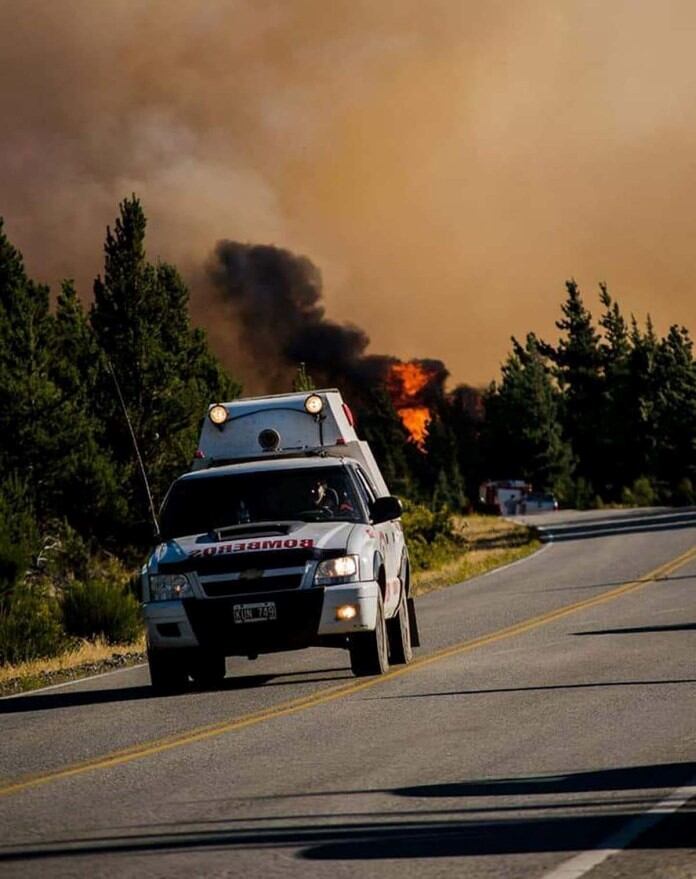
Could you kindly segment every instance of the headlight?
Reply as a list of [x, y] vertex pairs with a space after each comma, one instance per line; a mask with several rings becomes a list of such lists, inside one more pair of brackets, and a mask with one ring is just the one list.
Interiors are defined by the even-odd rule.
[[187, 576], [183, 574], [177, 574], [175, 575], [151, 575], [149, 578], [149, 593], [151, 601], [161, 601], [186, 598], [193, 595], [191, 584]]
[[340, 583], [353, 582], [357, 580], [359, 571], [358, 558], [356, 555], [348, 555], [342, 557], [324, 560], [317, 567], [315, 575], [315, 584], [322, 585], [335, 585]]

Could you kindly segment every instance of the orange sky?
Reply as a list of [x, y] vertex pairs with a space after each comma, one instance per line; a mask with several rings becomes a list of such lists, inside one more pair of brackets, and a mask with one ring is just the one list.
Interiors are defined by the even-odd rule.
[[496, 375], [512, 335], [532, 330], [551, 337], [566, 277], [576, 276], [594, 308], [596, 283], [604, 279], [627, 311], [652, 312], [659, 330], [676, 321], [696, 329], [696, 4], [679, 0], [366, 0], [151, 0], [0, 0], [0, 211], [32, 274], [53, 283], [63, 276], [76, 276], [85, 297], [100, 263], [103, 235], [121, 197], [134, 191], [142, 197], [150, 222], [150, 253], [175, 262], [192, 282], [197, 317], [216, 328], [215, 340], [232, 363], [235, 358], [217, 314], [201, 314], [200, 268], [219, 238], [276, 244], [307, 255], [323, 270], [328, 317], [356, 322], [369, 332], [373, 352], [444, 359], [457, 382], [485, 383]]

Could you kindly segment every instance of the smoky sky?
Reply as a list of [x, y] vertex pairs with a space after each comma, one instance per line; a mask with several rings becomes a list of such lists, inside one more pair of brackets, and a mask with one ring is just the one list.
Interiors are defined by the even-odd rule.
[[371, 344], [359, 353], [443, 359], [455, 380], [482, 384], [495, 376], [512, 334], [552, 337], [566, 278], [575, 277], [596, 311], [596, 284], [604, 280], [627, 312], [652, 313], [659, 330], [676, 321], [696, 329], [696, 52], [696, 5], [687, 0], [360, 0], [115, 0], [0, 0], [0, 212], [32, 275], [55, 284], [64, 276], [75, 277], [85, 300], [100, 266], [103, 236], [121, 198], [136, 191], [149, 215], [149, 253], [176, 263], [191, 282], [194, 313], [231, 366], [237, 356], [229, 323], [237, 306], [222, 307], [203, 268], [218, 240], [241, 241], [306, 254], [323, 275], [325, 301], [308, 307], [326, 308], [314, 331], [323, 335], [348, 324], [366, 329]]

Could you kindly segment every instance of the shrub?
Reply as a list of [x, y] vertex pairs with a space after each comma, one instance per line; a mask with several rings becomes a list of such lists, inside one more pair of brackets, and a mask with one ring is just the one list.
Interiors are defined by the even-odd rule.
[[690, 506], [694, 504], [696, 498], [692, 481], [688, 477], [684, 477], [679, 481], [673, 494], [672, 501], [676, 506]]
[[33, 509], [26, 486], [16, 474], [9, 474], [0, 484], [0, 606], [3, 611], [8, 611], [15, 585], [23, 581], [40, 547], [40, 539]]
[[647, 477], [641, 476], [634, 481], [632, 488], [632, 493], [637, 506], [650, 506], [654, 504], [656, 498], [655, 491], [651, 482]]
[[83, 638], [103, 637], [108, 643], [128, 643], [135, 640], [141, 632], [141, 618], [139, 605], [135, 597], [120, 584], [109, 579], [93, 578], [82, 582], [76, 581], [65, 588], [63, 596], [63, 619], [66, 632], [70, 635]]
[[31, 561], [29, 548], [8, 538], [6, 534], [1, 534], [0, 539], [0, 607], [5, 608], [9, 607], [14, 589], [16, 584], [26, 573]]
[[11, 596], [0, 612], [0, 664], [14, 663], [53, 656], [60, 652], [66, 645], [64, 633], [61, 625], [60, 608], [57, 601], [42, 584], [23, 582], [15, 586]]
[[412, 569], [417, 570], [427, 569], [445, 561], [454, 554], [459, 547], [459, 541], [455, 531], [452, 515], [446, 507], [434, 510], [422, 505], [405, 502], [402, 523]]
[[596, 496], [591, 486], [585, 478], [579, 477], [576, 481], [575, 486], [573, 506], [579, 510], [586, 510], [595, 508], [595, 500]]

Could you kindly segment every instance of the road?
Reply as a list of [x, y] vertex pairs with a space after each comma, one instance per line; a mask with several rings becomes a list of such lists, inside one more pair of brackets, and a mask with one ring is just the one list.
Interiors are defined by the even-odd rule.
[[229, 662], [227, 683], [220, 692], [191, 692], [167, 698], [150, 696], [146, 668], [136, 668], [0, 702], [0, 827], [0, 876], [315, 877], [515, 877], [613, 879], [643, 876], [677, 879], [696, 876], [696, 511], [558, 513], [535, 517], [552, 539], [534, 557], [421, 599], [418, 604], [423, 643], [414, 665], [380, 679], [353, 679], [342, 651], [315, 650]]

